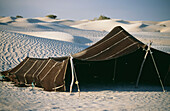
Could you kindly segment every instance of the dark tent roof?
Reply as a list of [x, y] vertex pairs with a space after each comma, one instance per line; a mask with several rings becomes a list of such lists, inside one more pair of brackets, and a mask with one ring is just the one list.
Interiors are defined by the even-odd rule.
[[145, 44], [144, 44], [135, 38], [123, 29], [122, 27], [118, 26], [117, 26], [108, 34], [101, 40], [96, 43], [90, 47], [80, 52], [73, 55], [73, 57], [79, 59], [83, 60], [94, 61], [107, 60], [119, 57], [125, 55], [126, 55], [135, 51], [141, 47], [145, 48]]

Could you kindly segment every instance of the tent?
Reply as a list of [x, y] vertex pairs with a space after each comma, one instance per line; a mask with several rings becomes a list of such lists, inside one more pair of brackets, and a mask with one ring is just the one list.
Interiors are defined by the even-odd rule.
[[18, 65], [14, 68], [7, 71], [1, 72], [4, 76], [12, 81], [17, 85], [29, 85], [33, 84], [40, 87], [44, 88], [44, 90], [49, 91], [68, 91], [72, 90], [72, 87], [75, 82], [79, 88], [78, 81], [81, 85], [88, 84], [93, 84], [116, 83], [122, 82], [129, 83], [133, 83], [137, 85], [139, 84], [137, 83], [153, 84], [170, 85], [170, 54], [160, 51], [150, 47], [150, 45], [146, 45], [131, 35], [121, 27], [117, 26], [109, 33], [102, 39], [93, 45], [80, 52], [69, 56], [53, 58], [39, 59], [41, 58], [31, 58], [27, 57]]

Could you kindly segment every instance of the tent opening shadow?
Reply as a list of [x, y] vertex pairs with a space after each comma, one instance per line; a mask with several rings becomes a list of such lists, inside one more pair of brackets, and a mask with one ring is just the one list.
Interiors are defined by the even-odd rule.
[[[118, 83], [114, 84], [90, 84], [82, 85], [82, 87], [80, 83], [80, 88], [81, 92], [88, 92], [92, 91], [90, 92], [105, 91], [111, 91], [116, 92], [114, 91], [123, 92], [163, 92], [161, 85], [155, 85], [141, 84], [137, 87], [135, 87], [135, 84]], [[170, 86], [164, 86], [166, 92], [170, 92]], [[78, 90], [76, 85], [74, 85], [73, 90], [73, 92], [77, 92]]]

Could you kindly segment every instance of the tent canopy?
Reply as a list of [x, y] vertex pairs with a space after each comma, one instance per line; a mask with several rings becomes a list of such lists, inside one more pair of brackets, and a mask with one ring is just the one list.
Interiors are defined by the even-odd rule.
[[74, 58], [83, 60], [92, 61], [96, 61], [107, 60], [119, 57], [125, 55], [126, 55], [133, 52], [141, 47], [144, 48], [145, 46], [145, 44], [144, 44], [135, 38], [123, 29], [122, 27], [118, 26], [117, 26], [108, 34], [101, 40], [96, 43], [90, 47], [80, 52], [73, 55]]

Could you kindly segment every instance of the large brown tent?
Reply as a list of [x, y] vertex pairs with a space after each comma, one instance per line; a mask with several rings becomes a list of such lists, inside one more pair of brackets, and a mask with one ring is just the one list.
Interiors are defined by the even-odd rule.
[[73, 83], [74, 78], [76, 82], [79, 81], [81, 85], [86, 84], [91, 84], [102, 83], [100, 84], [109, 83], [116, 83], [120, 82], [131, 83], [138, 83], [155, 84], [170, 85], [170, 54], [151, 48], [138, 40], [123, 29], [121, 26], [116, 27], [101, 40], [84, 50], [78, 53], [69, 56], [63, 57], [43, 59], [31, 58], [28, 57], [22, 61], [19, 65], [14, 68], [7, 71], [1, 72], [6, 77], [10, 79], [18, 85], [30, 85], [33, 83], [37, 86], [42, 87], [46, 90], [51, 91], [55, 90], [58, 91], [70, 91], [70, 84], [74, 84]]

